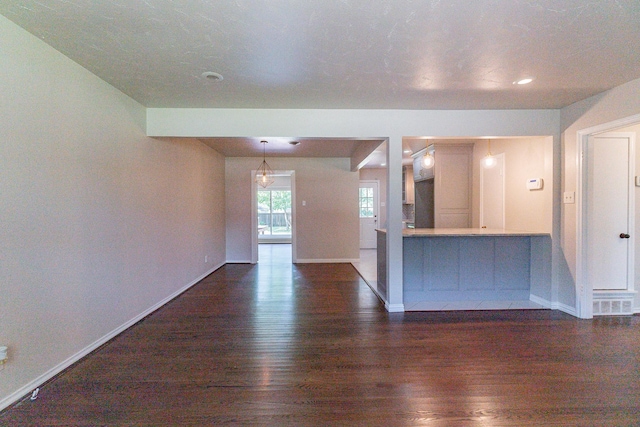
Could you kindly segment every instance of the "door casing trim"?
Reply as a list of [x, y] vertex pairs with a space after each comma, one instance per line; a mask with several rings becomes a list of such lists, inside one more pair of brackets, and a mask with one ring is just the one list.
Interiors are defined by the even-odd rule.
[[[256, 264], [258, 261], [258, 226], [257, 199], [258, 185], [255, 181], [256, 170], [252, 170], [251, 173], [251, 253], [251, 264]], [[290, 175], [291, 179], [291, 192], [292, 214], [292, 230], [291, 234], [292, 256], [292, 263], [297, 263], [297, 222], [296, 207], [295, 170], [275, 170], [274, 174], [281, 174]]]
[[[576, 180], [577, 184], [575, 201], [576, 207], [576, 313], [579, 318], [589, 319], [593, 317], [593, 290], [587, 279], [587, 267], [585, 246], [586, 242], [586, 202], [587, 181], [586, 177], [587, 169], [586, 150], [589, 136], [612, 131], [625, 127], [640, 124], [640, 114], [594, 126], [577, 131], [576, 145], [577, 166], [578, 164]], [[630, 162], [634, 160], [634, 153], [630, 153]], [[631, 226], [634, 218], [630, 218]], [[633, 251], [633, 245], [629, 250]]]

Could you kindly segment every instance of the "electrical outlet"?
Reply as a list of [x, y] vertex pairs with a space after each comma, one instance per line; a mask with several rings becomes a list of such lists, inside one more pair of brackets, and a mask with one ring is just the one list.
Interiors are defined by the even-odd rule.
[[208, 255], [205, 255], [204, 260], [205, 263], [208, 263]]
[[575, 192], [564, 192], [563, 203], [566, 204], [571, 204], [575, 203]]

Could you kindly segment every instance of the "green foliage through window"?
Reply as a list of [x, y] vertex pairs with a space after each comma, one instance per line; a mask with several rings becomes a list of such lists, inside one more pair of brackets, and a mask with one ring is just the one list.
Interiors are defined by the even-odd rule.
[[359, 189], [359, 202], [360, 218], [370, 218], [374, 217], [374, 201], [373, 188], [364, 187]]
[[259, 233], [265, 235], [282, 235], [291, 233], [291, 191], [287, 190], [259, 190], [257, 195], [258, 207], [258, 225]]

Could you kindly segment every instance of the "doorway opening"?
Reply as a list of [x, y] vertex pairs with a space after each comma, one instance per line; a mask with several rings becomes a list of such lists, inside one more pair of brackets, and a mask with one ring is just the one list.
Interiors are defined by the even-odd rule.
[[[264, 189], [252, 179], [252, 256], [251, 263], [258, 263], [261, 252], [258, 245], [271, 245], [275, 244], [290, 245], [291, 249], [287, 253], [291, 262], [296, 263], [296, 229], [295, 206], [295, 171], [289, 170], [276, 170], [274, 174], [275, 182]], [[256, 172], [252, 171], [252, 178]]]
[[634, 217], [635, 207], [635, 152], [636, 134], [640, 132], [640, 114], [623, 119], [579, 131], [577, 136], [578, 152], [578, 181], [576, 198], [577, 220], [576, 250], [577, 254], [576, 283], [576, 310], [579, 317], [590, 318], [596, 315], [610, 315], [633, 314], [634, 309], [635, 255], [636, 238]]

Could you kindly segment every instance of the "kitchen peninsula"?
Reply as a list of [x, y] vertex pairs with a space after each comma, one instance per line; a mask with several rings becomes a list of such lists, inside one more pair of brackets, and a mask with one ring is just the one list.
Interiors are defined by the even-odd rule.
[[[406, 311], [416, 307], [429, 307], [429, 303], [453, 302], [474, 301], [510, 301], [549, 300], [551, 278], [551, 239], [548, 233], [527, 232], [478, 228], [421, 228], [403, 230], [403, 299]], [[377, 261], [378, 275], [377, 290], [383, 297], [387, 295], [386, 272], [386, 230], [378, 229]]]

